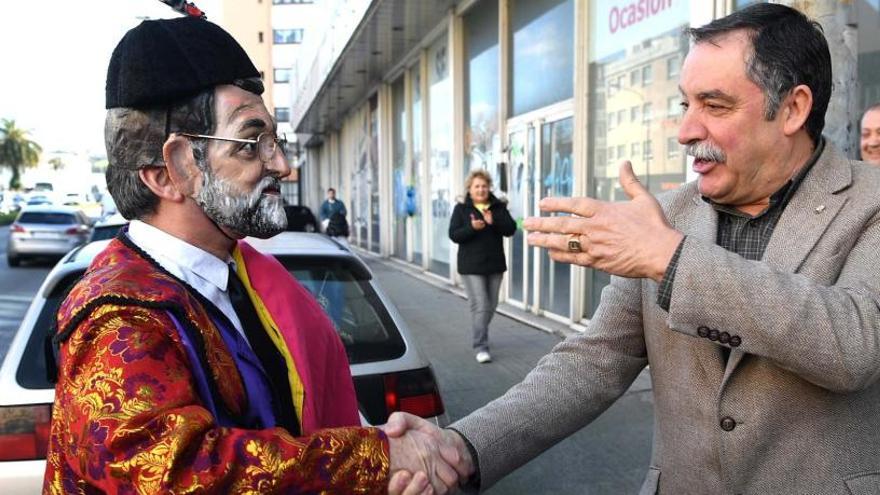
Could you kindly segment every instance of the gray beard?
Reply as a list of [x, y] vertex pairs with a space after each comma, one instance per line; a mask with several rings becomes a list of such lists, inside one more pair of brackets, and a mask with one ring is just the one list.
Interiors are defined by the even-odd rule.
[[251, 192], [242, 194], [228, 181], [215, 177], [210, 168], [206, 166], [203, 170], [203, 181], [202, 188], [194, 198], [209, 218], [219, 225], [242, 235], [266, 239], [284, 231], [287, 226], [287, 220], [281, 196], [263, 195], [262, 192], [265, 188], [273, 185], [278, 186], [278, 179], [270, 176], [264, 177]]

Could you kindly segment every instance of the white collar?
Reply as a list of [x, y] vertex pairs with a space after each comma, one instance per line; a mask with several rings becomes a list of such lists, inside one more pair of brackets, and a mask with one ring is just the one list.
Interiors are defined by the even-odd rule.
[[233, 261], [231, 256], [223, 260], [204, 250], [188, 243], [168, 233], [142, 221], [132, 220], [129, 225], [128, 234], [132, 241], [160, 264], [164, 268], [177, 277], [185, 280], [189, 279], [181, 270], [188, 271], [221, 290], [225, 293], [228, 280], [228, 267]]

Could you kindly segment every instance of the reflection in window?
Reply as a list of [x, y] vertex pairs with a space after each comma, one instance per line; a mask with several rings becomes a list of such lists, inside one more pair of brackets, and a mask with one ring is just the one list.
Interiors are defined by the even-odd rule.
[[511, 42], [510, 64], [511, 96], [510, 115], [515, 116], [558, 102], [566, 100], [573, 96], [574, 63], [574, 0], [510, 0]]
[[406, 259], [407, 250], [406, 223], [410, 204], [407, 200], [406, 159], [407, 132], [406, 125], [405, 86], [404, 76], [400, 76], [392, 85], [392, 138], [393, 144], [392, 151], [393, 155], [392, 170], [393, 220], [393, 231], [394, 241], [392, 254], [401, 259]]
[[274, 44], [298, 44], [302, 43], [304, 31], [303, 29], [275, 29], [273, 32], [273, 40]]
[[421, 180], [422, 168], [422, 114], [421, 79], [420, 65], [416, 64], [410, 71], [412, 99], [412, 161], [410, 165], [410, 187], [407, 191], [408, 200], [412, 202], [414, 213], [410, 224], [412, 231], [411, 236], [413, 244], [413, 262], [420, 266], [423, 260], [422, 235], [422, 209], [421, 202], [423, 185]]
[[465, 108], [465, 160], [464, 175], [475, 169], [487, 169], [498, 184], [499, 176], [497, 165], [501, 160], [493, 155], [495, 149], [500, 148], [498, 130], [499, 45], [498, 34], [498, 0], [484, 0], [468, 11], [464, 18], [465, 44], [465, 89], [467, 93]]
[[429, 92], [428, 96], [429, 112], [430, 160], [428, 168], [430, 172], [431, 202], [431, 243], [432, 241], [430, 271], [445, 276], [449, 276], [449, 245], [448, 232], [449, 218], [454, 199], [450, 189], [451, 173], [450, 157], [452, 146], [452, 87], [449, 75], [449, 62], [446, 36], [441, 36], [428, 51], [428, 74]]
[[275, 107], [274, 111], [275, 115], [276, 122], [290, 122], [290, 111], [289, 107]]
[[[677, 139], [680, 112], [677, 74], [688, 49], [688, 40], [683, 31], [690, 19], [690, 6], [687, 0], [669, 3], [652, 15], [650, 23], [644, 22], [636, 26], [608, 24], [609, 14], [614, 2], [590, 2], [590, 35], [589, 94], [590, 121], [598, 121], [598, 116], [618, 114], [618, 129], [602, 131], [598, 126], [592, 126], [588, 139], [589, 195], [607, 201], [620, 201], [628, 199], [618, 183], [618, 163], [629, 158], [642, 182], [654, 193], [677, 187], [685, 181], [686, 163], [682, 152], [669, 152], [668, 142]], [[601, 290], [610, 280], [601, 271], [592, 270], [587, 286], [586, 316], [590, 316], [598, 303]], [[621, 125], [620, 115], [624, 110], [628, 118], [627, 125]], [[625, 86], [619, 85], [622, 77], [631, 83]], [[616, 91], [607, 90], [616, 86]]]
[[[541, 197], [559, 196], [570, 197], [573, 190], [573, 158], [572, 154], [573, 144], [573, 118], [567, 118], [562, 120], [542, 125], [541, 188]], [[561, 316], [568, 317], [570, 312], [570, 264], [558, 263], [550, 259], [546, 249], [540, 249], [542, 277], [540, 308]]]
[[292, 70], [289, 68], [274, 68], [274, 75], [273, 79], [275, 83], [286, 83], [290, 82], [291, 74]]

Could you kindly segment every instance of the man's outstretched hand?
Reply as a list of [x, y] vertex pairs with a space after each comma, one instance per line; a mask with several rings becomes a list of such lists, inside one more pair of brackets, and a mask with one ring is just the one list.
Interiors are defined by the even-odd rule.
[[[632, 278], [649, 278], [658, 282], [662, 280], [668, 265], [684, 235], [670, 225], [658, 202], [640, 182], [633, 172], [630, 161], [623, 161], [620, 167], [619, 182], [630, 200], [626, 202], [607, 202], [585, 197], [573, 198], [544, 198], [539, 202], [540, 209], [545, 212], [570, 213], [570, 216], [534, 217], [525, 219], [524, 226], [529, 232], [528, 239], [529, 245], [547, 248], [551, 258], [556, 261], [576, 264], [598, 269], [614, 275]], [[580, 244], [581, 252], [572, 252], [569, 247], [572, 238]]]
[[391, 415], [387, 424], [381, 427], [389, 437], [392, 479], [389, 484], [389, 495], [435, 494], [440, 495], [454, 491], [460, 482], [466, 480], [474, 471], [473, 462], [463, 439], [455, 431], [441, 429], [432, 423], [411, 414], [398, 412]]

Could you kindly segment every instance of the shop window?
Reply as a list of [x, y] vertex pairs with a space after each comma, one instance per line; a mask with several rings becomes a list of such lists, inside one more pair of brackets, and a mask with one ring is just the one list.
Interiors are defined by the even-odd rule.
[[299, 44], [303, 42], [304, 29], [275, 29], [273, 32], [273, 40], [274, 44]]
[[409, 214], [410, 206], [407, 200], [406, 153], [407, 143], [407, 115], [405, 101], [405, 76], [400, 76], [391, 86], [392, 119], [392, 185], [393, 215], [392, 219], [393, 247], [392, 254], [397, 258], [406, 259], [407, 247], [406, 220]]
[[511, 107], [509, 112], [513, 117], [545, 106], [572, 98], [574, 77], [574, 0], [509, 0], [511, 48], [509, 64], [510, 68]]
[[447, 36], [443, 35], [428, 49], [428, 82], [429, 88], [427, 98], [429, 113], [429, 128], [426, 133], [429, 137], [430, 154], [427, 166], [430, 171], [431, 247], [430, 271], [445, 277], [450, 276], [450, 242], [448, 236], [448, 221], [455, 195], [451, 189], [451, 164], [453, 117], [452, 84], [449, 74]]
[[500, 172], [498, 165], [502, 160], [494, 155], [496, 150], [500, 150], [500, 140], [498, 132], [499, 68], [498, 0], [483, 0], [467, 12], [463, 19], [464, 29], [466, 98], [465, 99], [465, 166], [463, 171], [466, 176], [473, 169], [486, 169], [495, 179], [497, 188]]
[[[677, 0], [673, 2], [645, 2], [645, 15], [627, 17], [627, 8], [641, 3], [637, 2], [588, 1], [588, 35], [589, 122], [596, 121], [599, 115], [617, 114], [618, 109], [625, 108], [629, 119], [625, 132], [614, 132], [594, 126], [589, 129], [587, 148], [591, 154], [587, 161], [590, 196], [607, 201], [623, 201], [628, 198], [619, 186], [617, 161], [626, 158], [632, 159], [635, 172], [650, 191], [656, 193], [685, 182], [685, 161], [680, 158], [669, 159], [666, 140], [674, 131], [666, 119], [668, 98], [680, 98], [677, 78], [680, 71], [680, 62], [686, 55], [690, 43], [683, 28], [688, 28], [692, 1]], [[590, 317], [598, 303], [602, 289], [609, 281], [608, 276], [597, 270], [589, 270], [585, 288], [585, 317]], [[627, 85], [622, 87], [619, 77], [625, 74]], [[657, 108], [659, 118], [655, 118], [653, 105]], [[654, 78], [655, 67], [659, 72]]]

